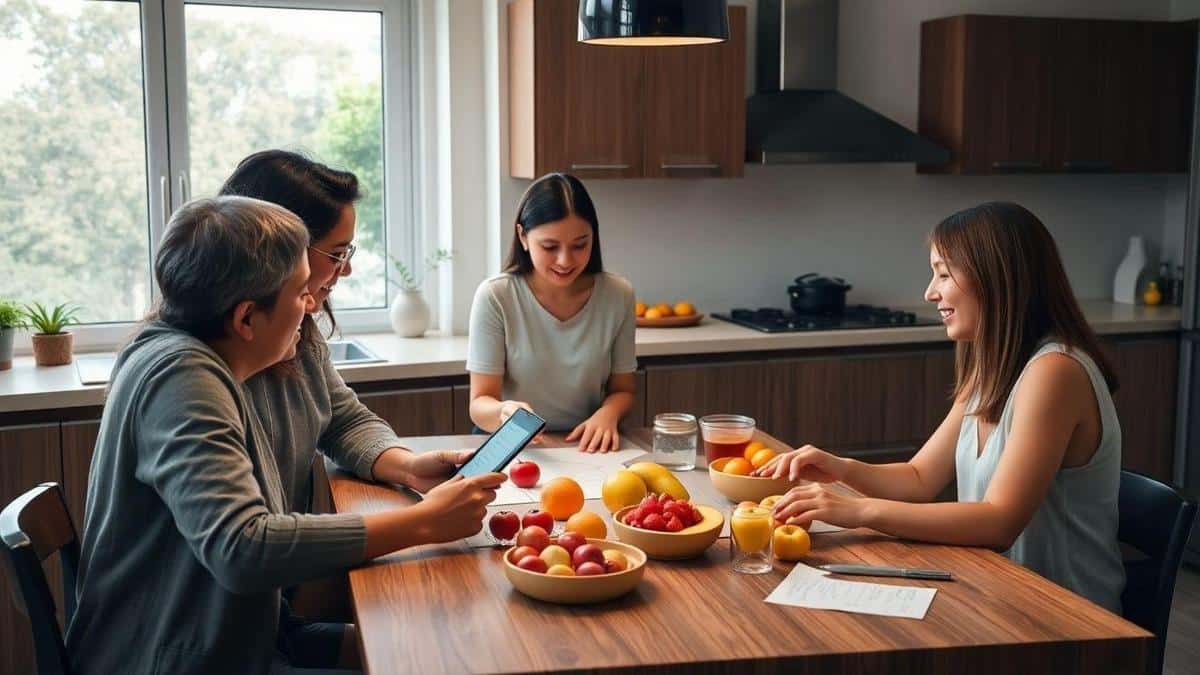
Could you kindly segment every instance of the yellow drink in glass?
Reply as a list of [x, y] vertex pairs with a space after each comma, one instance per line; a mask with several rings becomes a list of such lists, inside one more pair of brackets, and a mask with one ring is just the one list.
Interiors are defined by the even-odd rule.
[[770, 551], [773, 532], [773, 517], [770, 509], [758, 506], [734, 508], [730, 521], [732, 545], [731, 550], [734, 571], [751, 574], [761, 574], [771, 571]]

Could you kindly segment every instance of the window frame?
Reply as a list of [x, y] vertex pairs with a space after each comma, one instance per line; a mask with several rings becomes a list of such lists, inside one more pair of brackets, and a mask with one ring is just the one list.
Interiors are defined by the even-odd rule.
[[[146, 157], [149, 243], [145, 268], [150, 278], [152, 303], [161, 297], [151, 270], [169, 214], [190, 198], [186, 79], [185, 4], [195, 4], [292, 9], [380, 12], [382, 19], [383, 137], [384, 179], [384, 236], [386, 252], [414, 268], [422, 259], [426, 235], [422, 227], [420, 189], [421, 146], [418, 133], [420, 79], [416, 0], [140, 0]], [[79, 324], [71, 327], [76, 352], [118, 349], [139, 325], [136, 321]], [[385, 265], [385, 307], [335, 310], [339, 328], [344, 332], [390, 331], [388, 309], [396, 291], [388, 278], [391, 270]], [[15, 336], [14, 352], [24, 356], [31, 352], [30, 332], [22, 331]], [[426, 279], [426, 286], [436, 284], [436, 274]]]

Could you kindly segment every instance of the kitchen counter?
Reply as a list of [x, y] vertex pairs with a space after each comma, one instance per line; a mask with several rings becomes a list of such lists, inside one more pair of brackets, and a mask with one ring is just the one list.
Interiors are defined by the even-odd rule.
[[[637, 356], [644, 357], [899, 345], [947, 341], [942, 326], [905, 327], [768, 334], [707, 317], [698, 326], [687, 328], [637, 329]], [[465, 375], [467, 336], [432, 336], [404, 339], [388, 333], [346, 335], [359, 341], [382, 358], [383, 362], [338, 367], [346, 382], [350, 383]], [[82, 385], [75, 364], [53, 367], [36, 367], [31, 356], [14, 358], [14, 369], [0, 372], [0, 413], [102, 405], [104, 385]], [[1083, 301], [1081, 305], [1087, 318], [1098, 334], [1107, 335], [1179, 331], [1181, 320], [1181, 308], [1115, 304], [1102, 301]], [[933, 314], [929, 306], [908, 309], [926, 316]]]

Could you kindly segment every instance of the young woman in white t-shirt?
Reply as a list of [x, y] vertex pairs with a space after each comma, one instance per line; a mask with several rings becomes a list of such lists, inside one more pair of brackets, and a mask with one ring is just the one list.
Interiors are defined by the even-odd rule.
[[477, 428], [491, 432], [500, 426], [517, 408], [526, 408], [546, 419], [548, 431], [567, 431], [566, 440], [591, 453], [620, 449], [618, 425], [632, 407], [636, 388], [634, 289], [625, 279], [603, 271], [597, 215], [591, 199], [582, 183], [573, 176], [559, 173], [545, 175], [530, 185], [519, 204], [509, 257], [503, 274], [484, 281], [477, 290], [471, 312], [467, 369], [470, 374], [470, 416]]
[[[870, 465], [810, 446], [779, 456], [756, 473], [814, 481], [794, 487], [775, 507], [775, 517], [808, 523], [815, 519], [847, 527], [867, 527], [900, 537], [948, 544], [989, 547], [1109, 609], [1119, 611], [1124, 578], [1117, 533], [1122, 434], [1111, 396], [1117, 381], [1073, 295], [1054, 240], [1036, 216], [1017, 204], [992, 202], [956, 213], [939, 224], [931, 234], [930, 263], [933, 274], [924, 299], [937, 305], [949, 337], [957, 343], [956, 380], [952, 408], [932, 436], [909, 462]], [[933, 502], [950, 482], [957, 481], [958, 502]], [[846, 495], [826, 485], [837, 480], [856, 488], [863, 496]]]

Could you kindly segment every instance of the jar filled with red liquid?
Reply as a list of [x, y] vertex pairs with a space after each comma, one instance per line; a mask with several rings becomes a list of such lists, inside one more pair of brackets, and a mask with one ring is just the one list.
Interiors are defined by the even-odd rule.
[[727, 414], [706, 415], [700, 419], [700, 429], [705, 451], [706, 461], [710, 463], [723, 457], [741, 457], [746, 447], [753, 439], [756, 423], [754, 419], [743, 415]]

